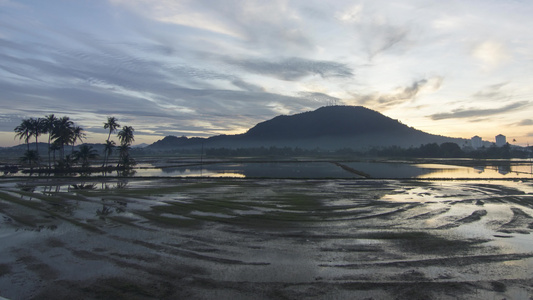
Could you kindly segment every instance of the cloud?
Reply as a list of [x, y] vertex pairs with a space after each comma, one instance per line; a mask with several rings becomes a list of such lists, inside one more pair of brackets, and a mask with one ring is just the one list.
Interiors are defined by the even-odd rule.
[[428, 116], [433, 120], [453, 119], [458, 118], [471, 118], [485, 116], [494, 115], [504, 113], [518, 109], [529, 105], [529, 101], [519, 101], [499, 108], [489, 109], [457, 109], [452, 111], [448, 113], [439, 113]]
[[531, 119], [525, 119], [517, 123], [516, 124], [516, 125], [521, 126], [528, 126], [533, 125], [533, 120]]
[[410, 86], [400, 87], [396, 88], [393, 92], [387, 93], [355, 94], [351, 102], [354, 101], [358, 104], [378, 108], [387, 108], [407, 102], [412, 101], [422, 92], [432, 92], [439, 89], [443, 81], [442, 77], [433, 77], [426, 79], [422, 79], [415, 81]]
[[293, 57], [275, 61], [259, 60], [238, 60], [227, 58], [225, 61], [230, 64], [236, 65], [247, 71], [257, 74], [265, 75], [287, 81], [293, 81], [301, 79], [308, 76], [319, 75], [323, 78], [329, 78], [333, 77], [348, 78], [354, 76], [352, 69], [345, 64], [331, 61], [315, 60], [304, 59], [304, 58]]
[[303, 98], [312, 100], [313, 101], [318, 102], [322, 105], [326, 106], [327, 105], [335, 105], [339, 103], [340, 103], [341, 99], [336, 97], [331, 96], [323, 93], [315, 92], [302, 92], [298, 93], [298, 95]]
[[242, 89], [246, 91], [255, 92], [264, 92], [265, 90], [263, 87], [247, 82], [241, 79], [236, 79], [232, 81], [232, 83], [233, 85]]
[[491, 85], [484, 89], [474, 94], [473, 97], [479, 99], [499, 99], [507, 97], [508, 95], [503, 92], [502, 89], [504, 86], [508, 84], [508, 82], [504, 82], [504, 83], [495, 84]]
[[509, 59], [510, 57], [506, 48], [504, 44], [496, 41], [489, 40], [484, 42], [480, 43], [474, 47], [472, 51], [472, 55], [481, 63], [484, 70], [490, 70], [498, 66]]

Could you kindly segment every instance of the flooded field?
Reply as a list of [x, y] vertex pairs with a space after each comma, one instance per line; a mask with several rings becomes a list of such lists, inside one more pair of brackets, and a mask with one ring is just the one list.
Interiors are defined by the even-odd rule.
[[261, 162], [234, 162], [182, 163], [169, 166], [169, 162], [142, 163], [137, 166], [135, 176], [150, 177], [223, 177], [246, 178], [374, 178], [390, 179], [411, 178], [445, 178], [450, 179], [465, 178], [469, 179], [492, 178], [526, 178], [533, 179], [533, 164], [530, 160], [478, 161], [467, 159], [456, 161], [440, 160], [428, 162], [408, 161], [363, 161], [359, 162], [329, 161], [283, 161]]
[[157, 178], [35, 178], [0, 178], [0, 296], [13, 299], [342, 299], [529, 299], [533, 294], [533, 182], [526, 180], [439, 180], [319, 179]]

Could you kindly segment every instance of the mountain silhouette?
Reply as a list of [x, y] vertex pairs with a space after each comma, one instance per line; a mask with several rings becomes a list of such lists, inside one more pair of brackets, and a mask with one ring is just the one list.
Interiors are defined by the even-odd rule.
[[188, 148], [202, 146], [211, 148], [220, 147], [238, 148], [243, 147], [290, 147], [331, 149], [350, 148], [356, 149], [385, 146], [417, 147], [421, 144], [451, 142], [461, 143], [465, 140], [430, 134], [410, 127], [398, 121], [385, 116], [378, 112], [361, 106], [326, 106], [313, 111], [290, 115], [282, 115], [266, 121], [259, 123], [243, 134], [235, 135], [222, 135], [211, 137], [206, 139], [169, 136], [149, 146], [148, 149], [158, 149], [178, 147], [184, 147]]

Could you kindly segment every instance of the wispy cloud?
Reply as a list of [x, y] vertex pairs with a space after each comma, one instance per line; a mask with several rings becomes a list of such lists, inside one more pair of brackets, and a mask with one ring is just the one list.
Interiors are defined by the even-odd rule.
[[462, 118], [472, 118], [481, 117], [500, 114], [523, 108], [529, 105], [529, 101], [520, 101], [514, 103], [497, 108], [489, 109], [455, 109], [448, 113], [438, 113], [429, 116], [433, 120], [453, 119]]
[[263, 60], [246, 60], [226, 59], [226, 62], [240, 67], [247, 71], [258, 74], [270, 76], [279, 79], [287, 81], [293, 81], [301, 79], [308, 76], [318, 75], [324, 78], [337, 77], [348, 78], [354, 76], [352, 69], [345, 64], [338, 62], [331, 61], [313, 60], [294, 57], [280, 60], [271, 61]]
[[371, 107], [378, 107], [383, 109], [388, 108], [412, 101], [423, 91], [435, 91], [439, 89], [443, 80], [441, 77], [434, 77], [426, 79], [421, 79], [413, 82], [411, 85], [397, 88], [393, 91], [388, 93], [381, 93], [377, 92], [368, 94], [354, 94], [353, 99], [349, 102], [354, 102], [360, 105], [367, 105]]
[[479, 99], [501, 99], [509, 96], [503, 90], [503, 88], [509, 83], [507, 82], [503, 82], [505, 83], [494, 84], [487, 87], [482, 90], [479, 91], [474, 94], [473, 97]]
[[[238, 131], [279, 114], [298, 113], [336, 102], [361, 105], [400, 117], [408, 116], [412, 126], [428, 125], [427, 115], [433, 120], [452, 119], [458, 124], [481, 128], [484, 122], [472, 123], [474, 117], [478, 120], [500, 113], [507, 113], [491, 123], [500, 127], [510, 126], [524, 135], [530, 119], [525, 100], [533, 95], [532, 79], [533, 45], [526, 37], [533, 25], [533, 3], [521, 1], [476, 1], [456, 3], [441, 2], [423, 3], [417, 0], [334, 1], [238, 0], [217, 1], [131, 0], [110, 0], [91, 2], [54, 0], [40, 1], [0, 0], [0, 111], [7, 116], [37, 116], [47, 113], [68, 114], [98, 135], [102, 115], [114, 115], [135, 126], [137, 132], [147, 135], [179, 134], [200, 135]], [[11, 134], [14, 124], [0, 120], [0, 136]], [[441, 126], [436, 133], [446, 135], [447, 126]]]
[[533, 125], [533, 120], [531, 119], [525, 119], [517, 123], [516, 124], [516, 125], [521, 126], [529, 126]]

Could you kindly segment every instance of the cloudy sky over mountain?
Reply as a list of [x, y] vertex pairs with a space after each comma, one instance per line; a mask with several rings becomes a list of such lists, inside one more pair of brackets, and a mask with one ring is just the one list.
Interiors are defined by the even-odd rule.
[[488, 140], [501, 133], [520, 144], [533, 143], [533, 121], [531, 97], [533, 92], [533, 2], [517, 0], [457, 0], [347, 1], [163, 0], [93, 0], [89, 1], [41, 0], [26, 1], [0, 0], [0, 146], [15, 145], [13, 130], [23, 118], [43, 116], [47, 114], [67, 115], [87, 130], [90, 142], [101, 142], [107, 137], [102, 126], [107, 116], [116, 116], [122, 124], [136, 128], [136, 141], [150, 143], [167, 135], [206, 136], [241, 133], [257, 123], [281, 114], [292, 114], [312, 110], [325, 105], [363, 105], [411, 126], [431, 133], [464, 138], [479, 135]]

